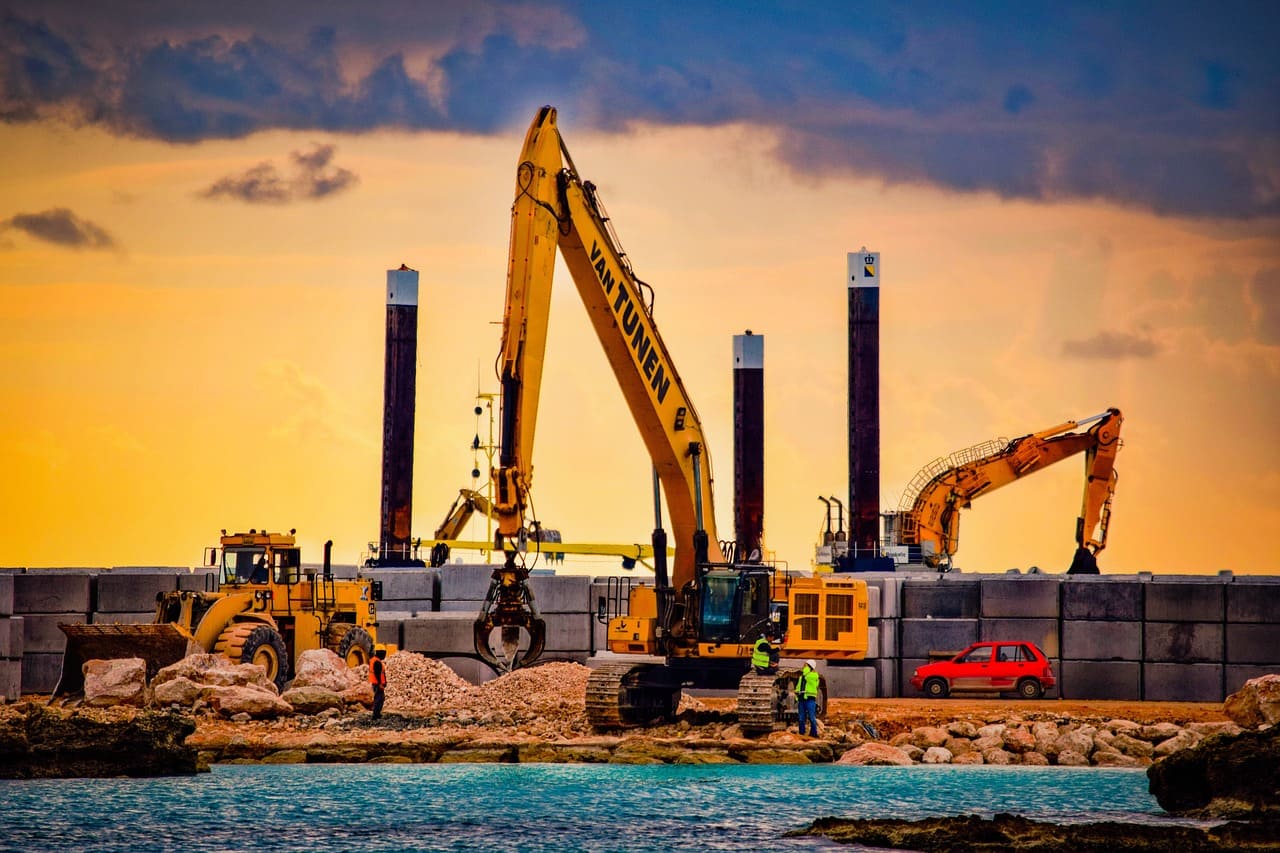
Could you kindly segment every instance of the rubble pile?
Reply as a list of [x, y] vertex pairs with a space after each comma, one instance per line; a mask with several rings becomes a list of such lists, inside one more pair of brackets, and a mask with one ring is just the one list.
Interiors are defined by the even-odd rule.
[[517, 669], [473, 689], [465, 699], [469, 709], [518, 712], [529, 711], [544, 715], [571, 715], [584, 713], [586, 684], [591, 670], [586, 666], [569, 662], [551, 662], [525, 669]]
[[389, 711], [426, 711], [452, 703], [472, 688], [468, 682], [459, 677], [445, 664], [417, 653], [400, 651], [390, 655], [385, 661], [387, 680], [385, 709]]

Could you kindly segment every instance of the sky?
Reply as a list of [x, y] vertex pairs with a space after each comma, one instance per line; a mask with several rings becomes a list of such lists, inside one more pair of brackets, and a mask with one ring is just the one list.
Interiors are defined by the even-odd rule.
[[[195, 566], [220, 529], [296, 528], [309, 561], [332, 539], [335, 562], [354, 563], [378, 535], [386, 272], [405, 264], [420, 271], [414, 534], [428, 538], [484, 459], [490, 421], [473, 413], [478, 394], [494, 394], [516, 158], [537, 108], [551, 103], [580, 174], [596, 184], [637, 274], [656, 289], [656, 321], [708, 434], [720, 537], [733, 532], [732, 336], [749, 330], [765, 338], [765, 541], [777, 561], [807, 570], [827, 513], [818, 496], [847, 496], [846, 255], [864, 247], [881, 253], [881, 505], [892, 511], [917, 470], [955, 450], [1119, 408], [1126, 416], [1104, 573], [1280, 574], [1280, 392], [1280, 11], [1272, 3], [917, 3], [311, 2], [187, 4], [0, 1], [0, 566]], [[564, 266], [559, 263], [533, 465], [537, 518], [576, 542], [646, 543], [653, 527], [650, 463]], [[1083, 488], [1083, 460], [1078, 456], [979, 499], [962, 514], [957, 565], [964, 571], [1067, 570]]]

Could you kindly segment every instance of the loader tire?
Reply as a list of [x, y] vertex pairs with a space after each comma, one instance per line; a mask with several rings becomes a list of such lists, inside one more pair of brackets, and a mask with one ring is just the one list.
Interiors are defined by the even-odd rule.
[[250, 663], [263, 667], [267, 677], [282, 692], [288, 679], [288, 659], [284, 641], [280, 634], [270, 625], [258, 623], [237, 623], [229, 626], [223, 631], [215, 645], [215, 653], [221, 653], [236, 663]]
[[372, 656], [374, 642], [368, 631], [363, 628], [347, 623], [330, 623], [327, 632], [327, 645], [352, 668], [367, 664]]

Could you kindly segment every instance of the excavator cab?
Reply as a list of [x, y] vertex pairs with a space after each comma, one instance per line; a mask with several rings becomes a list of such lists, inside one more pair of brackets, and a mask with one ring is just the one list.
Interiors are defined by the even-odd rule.
[[700, 616], [702, 641], [716, 643], [740, 643], [763, 623], [769, 621], [770, 607], [770, 579], [765, 569], [730, 570], [718, 569], [707, 572], [703, 577]]

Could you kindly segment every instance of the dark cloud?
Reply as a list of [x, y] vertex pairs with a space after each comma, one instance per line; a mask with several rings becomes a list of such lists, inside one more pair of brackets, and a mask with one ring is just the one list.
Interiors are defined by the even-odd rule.
[[116, 246], [115, 241], [108, 232], [92, 222], [82, 219], [66, 208], [55, 208], [38, 213], [20, 213], [0, 223], [0, 231], [16, 230], [42, 241], [65, 247], [77, 249], [110, 249]]
[[1159, 354], [1161, 348], [1159, 344], [1147, 335], [1103, 330], [1088, 338], [1064, 341], [1062, 351], [1064, 356], [1083, 359], [1106, 359], [1151, 358]]
[[1250, 299], [1255, 309], [1257, 339], [1260, 343], [1270, 346], [1280, 346], [1280, 269], [1272, 268], [1258, 272], [1250, 284], [1249, 291]]
[[259, 163], [240, 174], [219, 179], [200, 194], [207, 198], [230, 198], [252, 203], [283, 203], [300, 200], [324, 198], [354, 186], [359, 180], [355, 173], [345, 168], [333, 166], [332, 160], [337, 147], [332, 144], [313, 146], [309, 151], [294, 151], [289, 155], [294, 168], [292, 174], [285, 177], [272, 162]]
[[[890, 3], [785, 5], [753, 4], [751, 10], [659, 0], [644, 4], [607, 4], [567, 0], [552, 5], [480, 0], [464, 5], [394, 0], [359, 5], [325, 0], [263, 4], [240, 0], [197, 6], [124, 0], [103, 8], [67, 0], [10, 0], [11, 11], [0, 22], [0, 121], [32, 121], [60, 117], [122, 134], [182, 143], [276, 129], [359, 133], [385, 128], [492, 133], [520, 128], [543, 102], [558, 105], [568, 127], [622, 130], [637, 122], [667, 125], [743, 123], [779, 138], [778, 156], [793, 170], [815, 176], [848, 173], [1026, 199], [1101, 199], [1173, 215], [1244, 218], [1280, 214], [1274, 180], [1280, 136], [1280, 5], [1226, 1], [1210, 15], [1192, 3], [930, 5], [927, 13]], [[263, 172], [254, 185], [270, 196], [273, 175]]]

